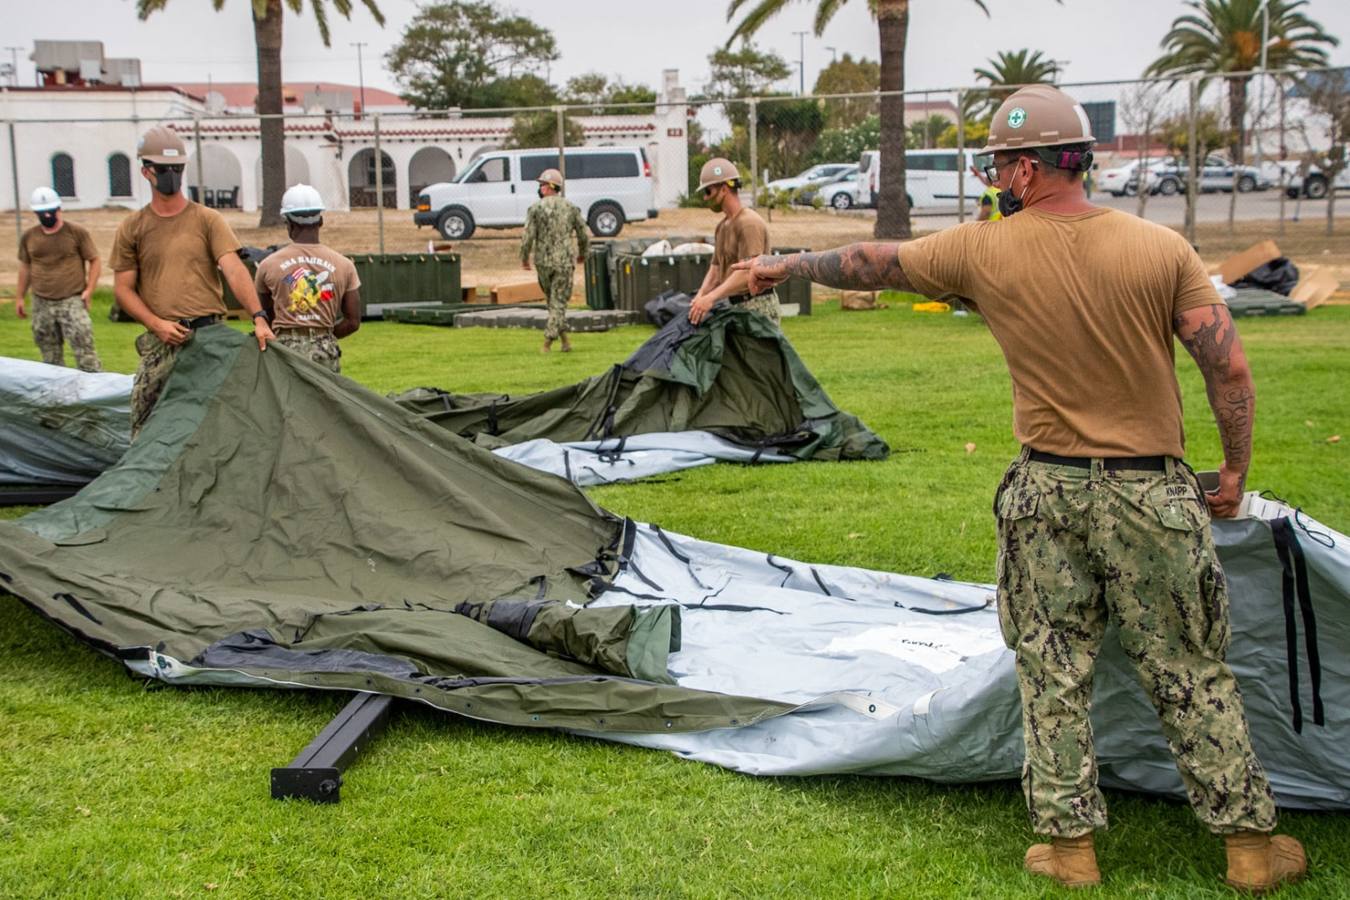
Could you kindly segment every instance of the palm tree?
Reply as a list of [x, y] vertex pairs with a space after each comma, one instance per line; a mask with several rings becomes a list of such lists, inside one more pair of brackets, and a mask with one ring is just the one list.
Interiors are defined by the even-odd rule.
[[[1161, 43], [1165, 52], [1145, 69], [1145, 76], [1181, 76], [1214, 72], [1249, 72], [1262, 66], [1263, 5], [1267, 5], [1269, 42], [1265, 44], [1265, 62], [1268, 69], [1303, 68], [1325, 65], [1329, 59], [1326, 48], [1338, 45], [1338, 39], [1326, 33], [1321, 26], [1297, 10], [1307, 5], [1307, 0], [1186, 0], [1186, 5], [1195, 11], [1176, 18]], [[1244, 120], [1250, 74], [1226, 78], [1234, 162], [1241, 163], [1245, 141]]]
[[[904, 91], [904, 59], [907, 36], [910, 0], [866, 0], [878, 24], [880, 47], [880, 120], [881, 124], [880, 155], [884, 161], [879, 188], [878, 211], [874, 233], [877, 238], [907, 238], [912, 234], [905, 185], [905, 146], [904, 101], [899, 92]], [[792, 0], [730, 0], [727, 15], [729, 21], [744, 9], [744, 15], [728, 40], [728, 44], [740, 37], [749, 37], [767, 21], [784, 9]], [[848, 0], [811, 0], [817, 4], [813, 32], [819, 38], [833, 17]], [[971, 0], [988, 16], [989, 12], [984, 0]]]
[[[254, 29], [258, 79], [257, 110], [260, 116], [277, 116], [260, 120], [263, 194], [260, 205], [259, 227], [279, 226], [282, 221], [279, 210], [285, 186], [284, 153], [284, 121], [279, 117], [283, 110], [281, 58], [283, 5], [297, 15], [303, 12], [306, 0], [249, 0]], [[308, 0], [325, 47], [331, 47], [327, 4], [330, 0]], [[142, 20], [167, 7], [169, 0], [137, 0], [137, 16]], [[345, 18], [350, 19], [353, 0], [331, 0], [332, 7]], [[360, 0], [380, 26], [386, 21], [375, 0]], [[209, 0], [217, 12], [223, 8], [225, 0]]]
[[989, 60], [989, 68], [977, 67], [974, 71], [977, 81], [982, 81], [990, 86], [988, 90], [981, 92], [980, 100], [985, 108], [985, 113], [991, 115], [1004, 100], [1013, 93], [1017, 86], [1032, 84], [1051, 83], [1060, 72], [1059, 64], [1055, 61], [1045, 57], [1041, 51], [1024, 49], [1014, 52], [1000, 51], [996, 57]]

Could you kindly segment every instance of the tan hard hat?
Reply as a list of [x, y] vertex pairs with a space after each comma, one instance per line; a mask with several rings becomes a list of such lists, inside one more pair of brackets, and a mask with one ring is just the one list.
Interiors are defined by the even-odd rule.
[[1095, 142], [1085, 110], [1079, 103], [1053, 85], [1038, 84], [1019, 89], [1002, 103], [993, 117], [984, 153]]
[[702, 191], [710, 186], [739, 179], [739, 173], [734, 164], [724, 158], [713, 158], [704, 164], [700, 172], [700, 182], [698, 190]]
[[549, 184], [559, 189], [563, 188], [563, 178], [559, 170], [554, 168], [549, 168], [540, 173], [535, 180], [539, 183], [544, 184]]
[[139, 140], [137, 150], [138, 158], [152, 163], [165, 164], [186, 164], [188, 154], [184, 142], [173, 130], [164, 126], [156, 126], [149, 129]]

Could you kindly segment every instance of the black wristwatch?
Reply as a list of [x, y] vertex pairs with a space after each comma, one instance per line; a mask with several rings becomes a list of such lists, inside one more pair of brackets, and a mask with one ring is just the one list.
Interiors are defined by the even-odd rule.
[[254, 320], [261, 317], [265, 320], [269, 318], [268, 314], [265, 310], [261, 309], [250, 314]]

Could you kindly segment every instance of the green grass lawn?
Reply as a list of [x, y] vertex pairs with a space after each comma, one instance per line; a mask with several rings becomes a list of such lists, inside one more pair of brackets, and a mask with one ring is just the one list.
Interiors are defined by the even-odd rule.
[[[761, 896], [1024, 897], [1060, 893], [1020, 872], [1021, 853], [1031, 838], [1016, 783], [953, 787], [895, 778], [752, 778], [650, 751], [562, 735], [477, 724], [432, 711], [400, 710], [373, 751], [348, 772], [342, 804], [330, 808], [268, 799], [268, 769], [288, 762], [343, 705], [335, 695], [215, 689], [146, 689], [113, 663], [48, 625], [12, 598], [3, 598], [0, 615], [0, 897], [71, 895], [96, 897]], [[997, 347], [978, 319], [916, 314], [905, 308], [846, 314], [827, 304], [817, 316], [785, 321], [788, 336], [839, 406], [857, 414], [892, 445], [885, 463], [712, 466], [637, 484], [592, 490], [601, 506], [668, 529], [807, 560], [988, 581], [994, 575], [993, 489], [1014, 452], [1008, 379]], [[1258, 410], [1250, 488], [1271, 490], [1338, 530], [1350, 530], [1350, 308], [1322, 308], [1307, 317], [1240, 323], [1257, 382]], [[577, 353], [540, 356], [538, 333], [368, 323], [344, 344], [344, 373], [379, 392], [418, 386], [524, 392], [570, 383], [620, 360], [652, 332], [638, 327], [576, 338]], [[1111, 792], [1112, 827], [1098, 842], [1107, 896], [1221, 897], [1222, 850], [1181, 804]], [[1289, 813], [1282, 828], [1306, 841], [1314, 876], [1286, 896], [1350, 897], [1350, 823], [1345, 816]], [[1219, 444], [1194, 365], [1179, 364], [1193, 465], [1217, 466]], [[105, 291], [94, 305], [98, 349], [107, 370], [133, 371], [135, 325], [109, 323]], [[0, 305], [0, 355], [38, 359], [28, 328]]]

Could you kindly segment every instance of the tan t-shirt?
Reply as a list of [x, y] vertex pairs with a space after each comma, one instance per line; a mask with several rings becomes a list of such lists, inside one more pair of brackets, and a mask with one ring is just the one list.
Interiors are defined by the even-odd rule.
[[900, 246], [900, 265], [917, 290], [931, 297], [954, 294], [973, 302], [1002, 348], [1012, 378], [1015, 435], [1022, 444], [1041, 451], [1077, 457], [1182, 456], [1184, 452], [1181, 400], [1175, 373], [1173, 317], [1193, 308], [1223, 303], [1196, 253], [1178, 233], [1126, 213], [1105, 208], [1074, 215], [1051, 214], [1032, 208], [1000, 221], [967, 223]]
[[353, 261], [321, 244], [293, 244], [277, 249], [258, 265], [254, 284], [260, 292], [264, 289], [273, 297], [273, 328], [306, 327], [331, 329], [341, 316], [341, 300], [347, 292], [361, 286]]
[[725, 280], [730, 273], [731, 268], [735, 263], [770, 252], [768, 229], [766, 223], [753, 209], [743, 208], [733, 219], [722, 218], [715, 230], [713, 265], [718, 266], [720, 279]]
[[191, 201], [183, 211], [171, 217], [159, 216], [148, 205], [125, 218], [117, 229], [111, 259], [114, 272], [137, 271], [136, 291], [153, 313], [168, 320], [226, 313], [217, 260], [240, 249], [238, 240], [220, 213]]
[[34, 226], [23, 233], [19, 248], [19, 261], [30, 266], [30, 286], [34, 296], [45, 299], [65, 299], [82, 293], [87, 285], [86, 263], [98, 259], [98, 252], [89, 232], [82, 227], [63, 220], [61, 228], [50, 234], [44, 232], [40, 226]]

